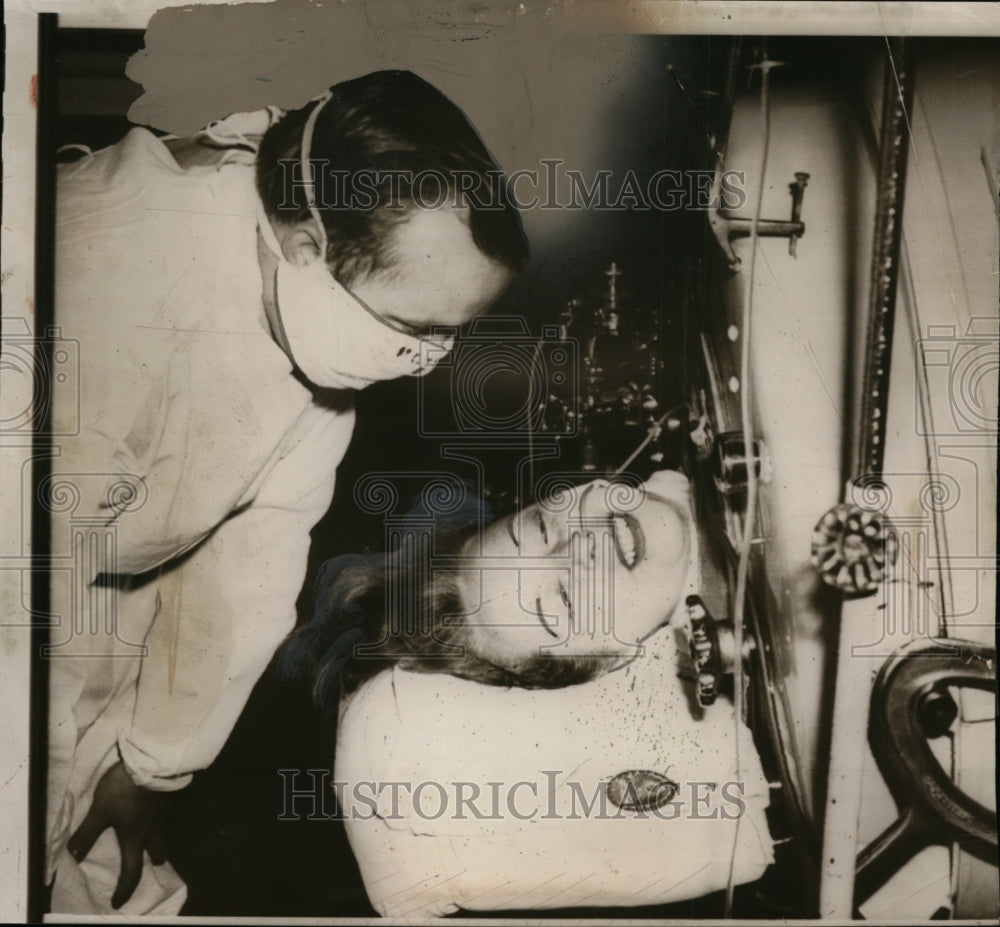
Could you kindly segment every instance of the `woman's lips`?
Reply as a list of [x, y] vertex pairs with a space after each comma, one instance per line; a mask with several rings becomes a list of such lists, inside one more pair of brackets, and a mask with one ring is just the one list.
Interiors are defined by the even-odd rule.
[[615, 513], [609, 516], [617, 555], [619, 560], [627, 569], [632, 570], [642, 561], [645, 555], [645, 538], [639, 523], [632, 515]]

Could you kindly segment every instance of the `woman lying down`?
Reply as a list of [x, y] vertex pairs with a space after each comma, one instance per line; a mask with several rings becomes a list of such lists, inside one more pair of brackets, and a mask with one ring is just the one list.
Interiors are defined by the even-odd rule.
[[384, 916], [438, 916], [453, 912], [651, 905], [697, 897], [759, 878], [773, 858], [764, 812], [768, 791], [748, 732], [726, 702], [698, 710], [678, 674], [682, 644], [676, 639], [687, 594], [699, 591], [699, 555], [687, 479], [677, 472], [661, 471], [640, 487], [600, 481], [568, 489], [485, 526], [475, 505], [437, 531], [432, 546], [406, 543], [386, 557], [340, 557], [326, 563], [317, 586], [316, 617], [290, 639], [283, 654], [285, 667], [308, 668], [320, 706], [340, 713], [333, 789], [372, 904]]

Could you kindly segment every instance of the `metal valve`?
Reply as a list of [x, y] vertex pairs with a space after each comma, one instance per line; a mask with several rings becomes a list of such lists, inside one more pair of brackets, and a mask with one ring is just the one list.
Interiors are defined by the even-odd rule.
[[826, 512], [816, 525], [813, 532], [811, 560], [824, 582], [850, 595], [869, 594], [875, 591], [885, 576], [887, 568], [894, 563], [896, 552], [895, 537], [881, 513], [866, 510], [850, 503], [839, 503]]
[[689, 649], [695, 674], [698, 700], [701, 706], [706, 707], [715, 702], [722, 677], [732, 672], [735, 661], [735, 644], [732, 622], [716, 622], [705, 607], [699, 596], [691, 595], [686, 598], [689, 632]]

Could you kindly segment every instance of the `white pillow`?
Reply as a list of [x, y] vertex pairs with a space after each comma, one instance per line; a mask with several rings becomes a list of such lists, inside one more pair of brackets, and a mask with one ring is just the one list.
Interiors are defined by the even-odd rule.
[[[679, 678], [675, 633], [667, 628], [646, 641], [644, 654], [625, 668], [581, 685], [555, 690], [501, 689], [443, 675], [387, 670], [367, 682], [342, 706], [334, 772], [348, 835], [373, 906], [385, 916], [441, 916], [461, 909], [483, 911], [580, 906], [650, 905], [697, 897], [726, 887], [732, 858], [735, 883], [757, 880], [772, 860], [772, 845], [764, 814], [769, 792], [747, 729], [739, 724], [739, 764], [737, 768], [737, 727], [732, 706], [721, 701], [704, 712], [692, 706]], [[648, 770], [678, 784], [674, 802], [653, 810], [625, 811], [608, 799], [607, 782], [629, 770]]]

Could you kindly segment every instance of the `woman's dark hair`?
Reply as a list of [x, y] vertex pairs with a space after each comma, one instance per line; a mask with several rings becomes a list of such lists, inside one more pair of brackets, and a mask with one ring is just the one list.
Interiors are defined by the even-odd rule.
[[[449, 203], [457, 196], [470, 207], [470, 227], [476, 246], [485, 255], [516, 271], [527, 261], [528, 248], [518, 211], [511, 202], [503, 172], [461, 110], [430, 84], [408, 71], [381, 71], [335, 85], [316, 120], [309, 156], [316, 180], [316, 204], [328, 237], [327, 263], [334, 276], [344, 284], [392, 266], [387, 239], [391, 227], [409, 217], [408, 208], [421, 201], [423, 180], [445, 178]], [[269, 218], [276, 223], [297, 224], [311, 216], [301, 182], [301, 141], [306, 121], [316, 102], [288, 113], [265, 133], [258, 151], [256, 185]]]
[[[448, 674], [487, 685], [540, 689], [561, 688], [590, 680], [611, 666], [606, 656], [555, 656], [543, 651], [515, 665], [499, 665], [480, 656], [471, 645], [468, 626], [461, 620], [468, 607], [460, 592], [457, 570], [435, 570], [429, 578], [408, 544], [386, 555], [347, 555], [327, 560], [316, 581], [313, 619], [292, 633], [279, 652], [279, 669], [284, 677], [308, 680], [316, 704], [327, 717], [335, 714], [340, 697], [384, 669], [396, 665], [411, 671]], [[457, 556], [473, 533], [481, 528], [478, 520], [441, 526], [435, 531], [434, 550], [438, 557]], [[395, 589], [412, 591], [412, 598], [405, 603], [394, 602], [387, 592], [391, 583]]]

